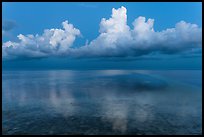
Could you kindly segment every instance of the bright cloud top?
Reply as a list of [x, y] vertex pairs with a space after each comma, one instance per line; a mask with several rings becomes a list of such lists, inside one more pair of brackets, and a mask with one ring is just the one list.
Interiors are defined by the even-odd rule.
[[100, 23], [100, 30], [99, 28], [100, 35], [95, 39], [88, 43], [83, 46], [77, 48], [73, 48], [73, 44], [76, 38], [81, 35], [80, 30], [76, 28], [71, 24], [66, 21], [62, 23], [63, 29], [46, 29], [42, 35], [18, 35], [19, 42], [12, 42], [10, 41], [3, 43], [2, 47], [3, 51], [3, 58], [30, 57], [34, 58], [35, 57], [61, 56], [82, 57], [107, 57], [130, 56], [138, 56], [145, 55], [156, 52], [166, 54], [171, 54], [183, 52], [188, 51], [194, 51], [202, 47], [202, 28], [199, 28], [196, 24], [186, 23], [185, 21], [181, 21], [176, 24], [174, 28], [169, 28], [165, 30], [159, 32], [154, 30], [154, 19], [150, 19], [146, 20], [146, 18], [141, 16], [135, 19], [133, 23], [132, 22], [133, 28], [132, 30], [127, 24], [127, 9], [123, 6], [118, 9], [112, 9], [112, 13], [111, 18], [107, 19], [103, 18]]

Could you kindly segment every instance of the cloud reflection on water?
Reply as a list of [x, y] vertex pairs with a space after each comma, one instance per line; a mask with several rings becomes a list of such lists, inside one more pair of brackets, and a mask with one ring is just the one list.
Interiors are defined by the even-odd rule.
[[[130, 71], [112, 71], [94, 71], [96, 74], [91, 71], [84, 72], [70, 71], [60, 71], [56, 72], [52, 71], [28, 73], [29, 72], [21, 73], [15, 72], [15, 74], [10, 73], [8, 74], [3, 73], [3, 91], [2, 95], [3, 103], [3, 112], [11, 111], [15, 111], [17, 118], [24, 116], [24, 112], [30, 111], [29, 115], [41, 112], [41, 114], [46, 113], [47, 118], [65, 118], [64, 128], [66, 128], [66, 124], [74, 122], [75, 118], [72, 117], [87, 117], [86, 121], [90, 117], [95, 117], [100, 119], [104, 125], [112, 125], [108, 130], [119, 133], [140, 132], [146, 132], [145, 126], [152, 129], [151, 133], [158, 132], [167, 132], [164, 128], [173, 128], [169, 132], [177, 131], [173, 126], [179, 123], [182, 128], [178, 129], [179, 132], [185, 132], [185, 126], [190, 127], [192, 122], [199, 127], [200, 122], [197, 121], [202, 113], [202, 108], [200, 103], [202, 99], [200, 89], [192, 86], [178, 83], [173, 83], [163, 78], [161, 80], [159, 75], [155, 77], [150, 74], [138, 73]], [[81, 119], [83, 128], [85, 127], [89, 129], [91, 125], [89, 125]], [[167, 121], [168, 126], [163, 124], [162, 121]], [[159, 122], [153, 125], [157, 120]], [[72, 118], [71, 122], [69, 118]]]

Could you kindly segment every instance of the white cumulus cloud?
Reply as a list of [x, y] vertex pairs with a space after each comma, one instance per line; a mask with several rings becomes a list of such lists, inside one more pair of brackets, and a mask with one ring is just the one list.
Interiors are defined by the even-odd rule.
[[3, 43], [2, 47], [3, 49], [3, 57], [7, 58], [12, 57], [12, 58], [19, 57], [43, 57], [59, 55], [67, 53], [69, 49], [73, 44], [74, 40], [75, 42], [76, 37], [80, 35], [80, 30], [76, 29], [73, 25], [68, 23], [68, 21], [63, 21], [65, 22], [62, 22], [63, 29], [46, 29], [42, 35], [26, 35], [20, 34], [17, 36], [19, 40], [19, 42], [12, 42], [10, 41]]
[[37, 35], [36, 36], [30, 35], [18, 35], [20, 42], [13, 42], [9, 41], [3, 44], [3, 48], [4, 56], [20, 56], [43, 57], [56, 55], [60, 55], [76, 57], [104, 57], [133, 56], [137, 56], [146, 55], [152, 53], [172, 54], [189, 51], [196, 51], [195, 49], [202, 48], [202, 28], [199, 28], [198, 25], [185, 22], [186, 21], [181, 21], [177, 23], [174, 28], [168, 28], [159, 32], [154, 29], [154, 19], [147, 19], [144, 17], [140, 16], [133, 21], [132, 26], [127, 26], [127, 9], [123, 6], [117, 9], [113, 8], [111, 17], [108, 19], [102, 18], [99, 27], [100, 25], [99, 31], [100, 33], [98, 37], [85, 45], [77, 48], [72, 48], [73, 42], [75, 41], [76, 37], [80, 35], [80, 31], [66, 21], [62, 23], [64, 29], [55, 29], [45, 30], [41, 36]]
[[85, 45], [76, 50], [73, 50], [72, 54], [75, 56], [87, 56], [92, 57], [99, 56], [107, 57], [111, 56], [115, 57], [120, 56], [139, 56], [144, 55], [155, 52], [167, 54], [172, 54], [176, 53], [183, 52], [190, 50], [194, 51], [194, 49], [201, 48], [202, 38], [202, 29], [195, 24], [187, 23], [185, 21], [181, 21], [176, 24], [174, 28], [169, 28], [165, 30], [159, 31], [154, 31], [154, 19], [147, 19], [141, 16], [135, 19], [132, 24], [133, 26], [132, 30], [127, 24], [127, 9], [123, 5], [120, 9], [112, 9], [112, 13], [111, 18], [107, 19], [103, 18], [100, 23], [100, 30], [99, 28], [100, 35], [96, 39]]

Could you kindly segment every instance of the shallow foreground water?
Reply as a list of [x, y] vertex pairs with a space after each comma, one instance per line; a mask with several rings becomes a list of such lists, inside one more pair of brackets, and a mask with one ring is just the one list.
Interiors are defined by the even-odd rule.
[[98, 70], [82, 71], [59, 70], [55, 71], [2, 71], [2, 126], [3, 134], [93, 134], [202, 134], [202, 71], [198, 70], [171, 70], [157, 71], [135, 70]]

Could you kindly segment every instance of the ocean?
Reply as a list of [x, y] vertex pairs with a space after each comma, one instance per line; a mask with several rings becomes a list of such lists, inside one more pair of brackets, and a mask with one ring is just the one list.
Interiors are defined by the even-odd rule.
[[68, 70], [44, 70], [42, 71], [2, 71], [2, 126], [3, 134], [53, 134], [99, 135], [104, 134], [110, 135], [115, 134], [157, 135], [194, 134], [202, 134], [202, 70], [86, 70], [82, 71]]

